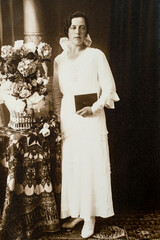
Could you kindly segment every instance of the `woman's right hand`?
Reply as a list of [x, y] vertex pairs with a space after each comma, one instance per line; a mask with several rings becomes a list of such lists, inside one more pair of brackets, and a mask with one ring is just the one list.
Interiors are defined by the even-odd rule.
[[83, 117], [88, 117], [93, 116], [92, 108], [88, 106], [86, 107], [85, 107], [80, 110], [76, 112], [77, 114]]

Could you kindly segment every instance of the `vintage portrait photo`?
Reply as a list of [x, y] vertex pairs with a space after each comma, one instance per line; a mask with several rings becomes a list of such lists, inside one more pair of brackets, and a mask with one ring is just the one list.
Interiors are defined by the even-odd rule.
[[159, 116], [160, 112], [159, 44], [160, 0], [0, 0], [0, 190], [0, 240], [64, 240], [93, 239], [111, 240], [116, 239], [123, 240], [160, 239], [160, 150], [159, 146], [160, 134]]

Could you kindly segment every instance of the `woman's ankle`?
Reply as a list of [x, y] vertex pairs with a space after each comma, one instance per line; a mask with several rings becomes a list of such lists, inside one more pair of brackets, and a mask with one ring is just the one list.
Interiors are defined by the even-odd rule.
[[93, 221], [97, 218], [95, 216], [91, 216], [91, 217], [84, 218], [85, 223], [86, 222]]

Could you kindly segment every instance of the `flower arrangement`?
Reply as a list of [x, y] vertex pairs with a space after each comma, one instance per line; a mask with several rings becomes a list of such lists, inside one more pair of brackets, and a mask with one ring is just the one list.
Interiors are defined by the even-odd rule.
[[51, 57], [52, 49], [49, 44], [43, 42], [39, 42], [38, 47], [35, 43], [31, 42], [24, 43], [25, 42], [22, 40], [15, 41], [14, 46], [7, 45], [1, 47], [0, 68], [0, 81], [1, 91], [13, 96], [17, 99], [25, 99], [31, 96], [36, 92], [40, 95], [47, 95], [47, 90], [46, 86], [48, 82], [47, 72], [45, 66], [45, 61], [49, 61], [50, 57]]
[[39, 118], [35, 118], [33, 122], [32, 126], [30, 130], [31, 132], [30, 137], [29, 144], [32, 144], [35, 140], [39, 142], [40, 145], [42, 145], [42, 141], [43, 143], [45, 139], [51, 138], [49, 142], [53, 145], [60, 143], [61, 139], [60, 126], [60, 122], [58, 121], [58, 117], [52, 112], [54, 111], [49, 111], [49, 114], [44, 117]]
[[14, 46], [8, 45], [2, 46], [1, 50], [0, 63], [0, 103], [5, 103], [10, 113], [10, 121], [7, 125], [15, 130], [26, 130], [31, 128], [33, 121], [34, 114], [40, 114], [45, 108], [45, 103], [44, 98], [47, 94], [47, 86], [49, 79], [47, 75], [48, 73], [47, 68], [46, 61], [50, 61], [52, 49], [48, 43], [41, 42], [37, 45], [33, 42], [29, 42], [25, 43], [23, 40], [15, 41]]

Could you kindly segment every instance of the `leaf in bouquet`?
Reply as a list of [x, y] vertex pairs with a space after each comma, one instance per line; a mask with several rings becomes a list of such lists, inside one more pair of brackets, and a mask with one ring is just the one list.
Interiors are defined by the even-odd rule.
[[4, 68], [4, 64], [2, 63], [0, 63], [0, 73], [4, 75], [5, 73]]
[[41, 63], [39, 63], [37, 67], [39, 73], [42, 77], [45, 73], [45, 72], [43, 68]]
[[14, 91], [12, 95], [17, 99], [19, 98], [19, 93], [15, 92]]
[[50, 62], [51, 64], [51, 60], [49, 59], [42, 59], [42, 62]]
[[14, 57], [14, 61], [15, 60], [19, 63], [20, 62], [22, 58], [19, 54], [15, 53]]
[[35, 72], [31, 74], [26, 77], [26, 78], [30, 80], [31, 83], [31, 80], [36, 79], [36, 72]]
[[18, 71], [16, 71], [15, 74], [15, 82], [18, 82], [16, 83], [20, 82], [24, 82], [25, 80], [25, 79], [22, 74]]
[[31, 89], [32, 94], [37, 91], [37, 87], [32, 85], [32, 91]]
[[47, 92], [47, 88], [45, 86], [41, 85], [37, 85], [37, 90], [40, 96], [41, 95], [48, 95], [46, 94]]
[[10, 74], [9, 76], [8, 74], [8, 78], [11, 82], [15, 82], [15, 78], [16, 79], [14, 75]]
[[46, 92], [43, 93], [44, 96], [47, 96], [48, 94], [47, 90]]
[[13, 74], [17, 71], [18, 61], [12, 59], [12, 60], [7, 61], [6, 63], [8, 72], [12, 74]]
[[5, 73], [4, 69], [1, 70], [0, 68], [0, 72], [3, 76], [4, 77], [5, 77]]
[[24, 57], [31, 60], [35, 59], [35, 54], [32, 52], [30, 52]]
[[2, 61], [2, 63], [6, 62], [0, 55], [0, 64]]
[[2, 75], [2, 72], [4, 72], [4, 65], [5, 61], [1, 56], [0, 59], [0, 71]]

